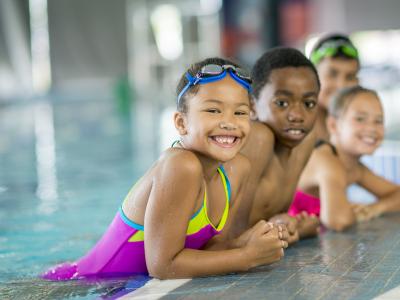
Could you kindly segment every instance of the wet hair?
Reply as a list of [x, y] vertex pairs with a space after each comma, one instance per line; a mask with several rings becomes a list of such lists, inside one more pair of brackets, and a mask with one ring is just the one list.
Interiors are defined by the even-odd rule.
[[[222, 66], [225, 65], [231, 65], [242, 68], [239, 64], [227, 59], [216, 57], [208, 58], [193, 64], [189, 67], [181, 77], [177, 86], [176, 91], [176, 95], [177, 97], [184, 88], [187, 85], [188, 81], [185, 75], [188, 73], [192, 76], [195, 77], [198, 72], [200, 71], [203, 66], [210, 64], [214, 64]], [[191, 86], [182, 96], [180, 100], [177, 104], [177, 110], [184, 113], [187, 112], [188, 107], [187, 106], [187, 101], [189, 97], [193, 97], [198, 91], [200, 86], [198, 83], [197, 85]]]
[[332, 97], [332, 99], [329, 104], [328, 109], [329, 114], [335, 118], [340, 118], [347, 110], [349, 106], [354, 99], [358, 94], [365, 93], [369, 93], [375, 96], [379, 99], [378, 94], [373, 90], [365, 88], [361, 86], [352, 86], [354, 87], [349, 87], [341, 89], [335, 93]]
[[[310, 55], [319, 49], [323, 47], [326, 43], [337, 42], [342, 42], [346, 43], [350, 45], [355, 49], [357, 49], [354, 45], [350, 38], [346, 35], [335, 33], [336, 34], [331, 34], [321, 37], [313, 47]], [[335, 58], [339, 58], [351, 60], [356, 60], [360, 65], [359, 59], [351, 56], [342, 51], [342, 50], [339, 46], [337, 53], [336, 53], [330, 57]]]
[[285, 68], [290, 67], [304, 67], [308, 68], [315, 74], [315, 78], [317, 82], [319, 89], [320, 87], [320, 83], [317, 71], [315, 67], [311, 61], [302, 53], [298, 50], [293, 48], [280, 47], [272, 48], [263, 54], [256, 62], [252, 70], [251, 74], [253, 83], [252, 84], [252, 93], [255, 99], [258, 98], [261, 91], [265, 84], [269, 82], [271, 74], [273, 70]]

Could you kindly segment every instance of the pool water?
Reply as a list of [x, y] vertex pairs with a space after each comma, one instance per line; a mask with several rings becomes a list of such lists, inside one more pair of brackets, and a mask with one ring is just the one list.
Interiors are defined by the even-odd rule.
[[[74, 299], [113, 298], [143, 285], [148, 279], [138, 276], [126, 279], [54, 282], [40, 280], [37, 276], [50, 267], [61, 262], [76, 260], [87, 252], [97, 241], [110, 223], [123, 199], [132, 185], [146, 170], [157, 156], [159, 145], [149, 137], [156, 136], [154, 132], [145, 133], [143, 128], [162, 128], [167, 130], [165, 125], [155, 124], [140, 126], [148, 117], [139, 111], [135, 116], [129, 112], [121, 110], [112, 100], [59, 101], [39, 100], [33, 102], [0, 106], [0, 299]], [[386, 143], [374, 158], [366, 158], [366, 164], [400, 184], [399, 131], [389, 137], [398, 141]], [[166, 144], [170, 142], [161, 140], [157, 143]], [[358, 200], [365, 197], [356, 193]], [[164, 131], [160, 136], [167, 136]]]
[[135, 143], [136, 127], [133, 118], [129, 113], [119, 111], [112, 101], [49, 101], [45, 99], [27, 103], [22, 103], [5, 106], [0, 106], [0, 294], [2, 299], [62, 299], [66, 298], [81, 299], [111, 296], [126, 285], [127, 279], [87, 281], [51, 282], [40, 280], [37, 276], [51, 266], [61, 262], [74, 260], [85, 254], [97, 241], [113, 218], [124, 197], [132, 185], [154, 160], [154, 151], [144, 151], [140, 149], [140, 143]]

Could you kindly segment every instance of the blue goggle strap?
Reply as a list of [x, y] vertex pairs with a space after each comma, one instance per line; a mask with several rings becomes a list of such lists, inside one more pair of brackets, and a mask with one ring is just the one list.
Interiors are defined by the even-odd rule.
[[245, 80], [244, 80], [238, 76], [237, 77], [236, 73], [231, 70], [229, 70], [229, 72], [232, 78], [241, 85], [247, 90], [248, 90], [249, 93], [251, 93], [251, 84]]
[[[225, 69], [221, 74], [213, 76], [203, 78], [199, 77], [194, 77], [190, 74], [186, 72], [185, 77], [187, 78], [188, 82], [182, 90], [178, 96], [177, 101], [177, 103], [179, 103], [181, 98], [187, 91], [192, 85], [201, 84], [203, 84], [217, 81], [222, 79], [226, 76], [227, 72]], [[247, 82], [239, 77], [231, 70], [229, 70], [229, 73], [233, 79], [241, 85], [247, 90], [251, 93], [251, 85]]]

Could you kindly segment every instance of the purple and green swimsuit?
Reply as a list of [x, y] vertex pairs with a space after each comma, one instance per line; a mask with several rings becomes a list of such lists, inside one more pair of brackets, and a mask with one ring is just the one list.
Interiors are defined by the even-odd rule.
[[[88, 277], [105, 277], [126, 276], [134, 274], [148, 274], [145, 257], [144, 242], [144, 227], [128, 219], [124, 213], [121, 206], [107, 230], [102, 237], [92, 249], [83, 257], [77, 261], [72, 263], [65, 263], [55, 266], [42, 275], [42, 278], [49, 280], [67, 280]], [[202, 207], [191, 217], [186, 233], [185, 248], [200, 249], [213, 237], [221, 232], [226, 222], [229, 211], [229, 202], [231, 193], [229, 180], [222, 166], [218, 168], [224, 188], [226, 196], [226, 202], [224, 211], [218, 226], [214, 226], [209, 219], [207, 213], [207, 196], [205, 191]]]

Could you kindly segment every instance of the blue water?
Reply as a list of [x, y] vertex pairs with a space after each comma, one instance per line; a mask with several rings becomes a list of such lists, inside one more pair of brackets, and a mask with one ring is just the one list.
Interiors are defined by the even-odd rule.
[[36, 277], [50, 266], [58, 263], [79, 258], [94, 245], [111, 221], [118, 207], [131, 186], [153, 161], [155, 151], [140, 151], [140, 144], [135, 138], [138, 129], [133, 116], [126, 112], [120, 111], [113, 101], [55, 101], [40, 100], [28, 103], [0, 106], [0, 299], [91, 299], [115, 294], [124, 287], [127, 281], [123, 279], [84, 282], [80, 281], [56, 283], [41, 280]]
[[[131, 186], [148, 167], [157, 155], [157, 144], [142, 142], [136, 137], [146, 137], [141, 123], [147, 116], [140, 116], [140, 122], [130, 112], [122, 111], [112, 100], [74, 101], [49, 101], [45, 100], [0, 106], [0, 299], [87, 299], [115, 297], [142, 285], [148, 278], [139, 278], [90, 281], [50, 282], [40, 280], [37, 276], [51, 266], [58, 263], [79, 258], [95, 244], [113, 218], [119, 205]], [[376, 171], [391, 174], [390, 179], [400, 183], [400, 169], [399, 144], [397, 142], [385, 146], [390, 153], [379, 154], [368, 162]], [[399, 141], [399, 131], [397, 127], [388, 136]], [[144, 128], [158, 128], [155, 124]]]

